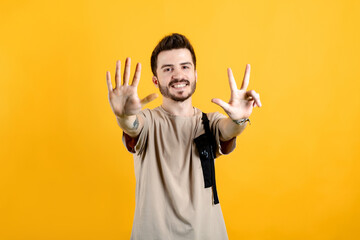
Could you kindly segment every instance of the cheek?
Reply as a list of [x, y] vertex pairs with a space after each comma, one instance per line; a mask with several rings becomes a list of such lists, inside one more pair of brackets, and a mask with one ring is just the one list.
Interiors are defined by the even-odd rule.
[[166, 87], [168, 83], [164, 78], [158, 78], [158, 86], [162, 85], [160, 86], [165, 87]]
[[171, 75], [167, 73], [160, 73], [162, 74], [158, 75], [158, 81], [163, 84], [164, 84], [168, 83], [171, 79]]

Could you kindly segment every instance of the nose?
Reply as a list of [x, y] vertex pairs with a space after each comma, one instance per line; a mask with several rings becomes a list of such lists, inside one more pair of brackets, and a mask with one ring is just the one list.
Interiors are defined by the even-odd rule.
[[179, 80], [183, 78], [183, 74], [181, 70], [182, 69], [176, 68], [174, 68], [172, 76], [172, 79], [177, 79]]

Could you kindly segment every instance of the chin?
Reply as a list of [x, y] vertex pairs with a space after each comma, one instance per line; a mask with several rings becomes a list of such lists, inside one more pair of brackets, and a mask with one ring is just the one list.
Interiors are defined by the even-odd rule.
[[171, 99], [175, 101], [182, 102], [190, 98], [193, 94], [193, 92], [190, 93], [186, 94], [188, 95], [180, 95], [170, 94], [169, 98], [170, 96], [170, 100]]
[[[160, 91], [164, 98], [165, 97], [166, 97], [178, 102], [183, 102], [188, 99], [194, 94], [196, 87], [196, 83], [192, 85], [190, 85], [191, 89], [190, 90], [187, 94], [184, 94], [185, 91], [183, 91], [180, 93], [179, 93], [175, 91], [175, 93], [171, 93], [171, 89], [164, 87], [160, 85], [159, 88]], [[188, 90], [187, 88], [186, 90]]]
[[183, 102], [191, 97], [192, 96], [182, 97], [171, 96], [171, 99], [178, 102]]

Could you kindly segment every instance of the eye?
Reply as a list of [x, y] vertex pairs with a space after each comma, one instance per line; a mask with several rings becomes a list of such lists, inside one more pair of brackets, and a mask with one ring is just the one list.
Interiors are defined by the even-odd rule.
[[164, 70], [162, 71], [167, 72], [171, 70], [171, 68], [170, 68], [164, 68]]
[[189, 66], [184, 65], [183, 68], [184, 69], [189, 69]]

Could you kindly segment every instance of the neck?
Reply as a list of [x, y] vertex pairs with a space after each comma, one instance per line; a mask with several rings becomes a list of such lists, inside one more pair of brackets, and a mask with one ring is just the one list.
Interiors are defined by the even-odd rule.
[[162, 105], [163, 109], [164, 109], [169, 113], [176, 116], [193, 116], [194, 114], [194, 109], [193, 109], [191, 97], [184, 101], [183, 102], [175, 101], [169, 98], [163, 97], [163, 101]]

